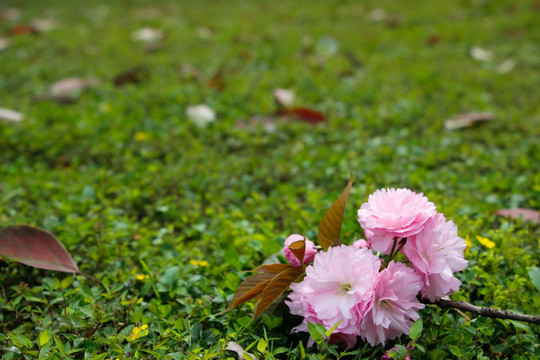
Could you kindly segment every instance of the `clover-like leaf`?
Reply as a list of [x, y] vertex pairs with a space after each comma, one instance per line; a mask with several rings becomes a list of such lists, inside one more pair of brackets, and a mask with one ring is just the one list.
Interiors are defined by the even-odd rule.
[[346, 188], [341, 195], [332, 205], [325, 214], [319, 225], [318, 232], [318, 241], [321, 247], [326, 250], [330, 247], [340, 245], [341, 243], [339, 235], [340, 233], [346, 204], [351, 190], [354, 179], [354, 176], [351, 172], [349, 181]]

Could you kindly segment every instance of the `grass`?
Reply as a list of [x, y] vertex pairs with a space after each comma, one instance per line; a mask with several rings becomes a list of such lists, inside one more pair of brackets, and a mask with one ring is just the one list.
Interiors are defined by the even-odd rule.
[[[0, 37], [10, 37], [10, 48], [0, 53], [0, 106], [25, 113], [25, 121], [18, 124], [0, 122], [0, 227], [23, 222], [43, 227], [60, 237], [82, 271], [102, 280], [103, 285], [78, 276], [34, 269], [14, 263], [0, 263], [0, 353], [3, 359], [225, 358], [234, 356], [223, 348], [233, 340], [260, 358], [321, 358], [343, 350], [331, 346], [326, 354], [305, 346], [307, 337], [288, 334], [300, 321], [281, 309], [250, 324], [251, 304], [221, 315], [246, 271], [278, 251], [288, 234], [300, 232], [313, 240], [322, 215], [342, 190], [351, 170], [356, 176], [342, 232], [346, 243], [363, 236], [354, 214], [371, 192], [380, 187], [407, 187], [423, 193], [458, 225], [461, 236], [473, 239], [469, 268], [460, 274], [464, 287], [452, 298], [528, 313], [539, 313], [539, 295], [527, 274], [531, 266], [538, 265], [540, 229], [533, 224], [496, 218], [494, 210], [513, 207], [540, 209], [540, 114], [536, 89], [540, 80], [540, 11], [537, 1], [381, 2], [328, 1], [263, 3], [242, 1], [158, 2], [39, 2], [6, 0], [1, 6], [21, 9], [21, 19], [0, 21]], [[416, 342], [415, 358], [490, 358], [537, 359], [540, 355], [536, 337], [538, 326], [481, 318], [469, 321], [456, 312], [430, 308], [421, 311], [425, 329]], [[259, 124], [239, 127], [237, 121], [275, 112], [272, 93], [275, 88], [291, 88], [296, 94], [296, 104], [323, 111], [329, 121], [315, 126], [297, 121], [276, 123], [274, 131]], [[55, 82], [68, 77], [96, 77], [102, 81], [69, 106], [35, 99]], [[454, 132], [444, 129], [444, 119], [468, 111], [492, 111], [495, 121]], [[130, 40], [131, 32], [146, 26], [166, 30], [167, 36], [158, 52], [147, 53], [144, 45]], [[205, 103], [217, 112], [217, 121], [200, 129], [185, 116], [186, 106]], [[37, 35], [11, 36], [11, 26], [45, 18], [53, 20], [57, 28]], [[141, 65], [148, 75], [140, 83], [114, 87], [114, 76]], [[361, 346], [348, 357], [379, 358], [386, 350]], [[493, 52], [493, 61], [478, 61], [469, 54], [474, 45]], [[478, 235], [490, 238], [497, 246], [489, 250], [475, 241]], [[517, 65], [503, 74], [499, 66], [510, 58]], [[201, 74], [188, 74], [179, 70], [188, 63]], [[409, 340], [405, 335], [395, 343], [405, 345]], [[223, 89], [209, 85], [222, 80]]]

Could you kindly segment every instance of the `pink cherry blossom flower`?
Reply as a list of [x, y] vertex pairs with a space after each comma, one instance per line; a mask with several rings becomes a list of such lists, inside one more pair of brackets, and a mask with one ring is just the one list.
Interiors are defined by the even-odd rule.
[[422, 193], [417, 194], [408, 189], [382, 189], [369, 196], [368, 202], [363, 204], [358, 211], [358, 219], [373, 250], [388, 254], [390, 253], [394, 238], [405, 238], [419, 233], [423, 228], [425, 223], [436, 214], [436, 208]]
[[456, 225], [451, 221], [446, 221], [443, 214], [438, 214], [426, 223], [423, 231], [418, 234], [407, 239], [406, 243], [402, 250], [403, 254], [409, 259], [416, 271], [420, 276], [424, 284], [421, 291], [423, 296], [434, 301], [457, 290], [462, 283], [452, 274], [466, 268], [469, 262], [464, 259], [464, 251], [466, 247], [466, 242], [458, 236]]
[[[304, 236], [297, 234], [290, 235], [286, 240], [285, 239], [283, 252], [288, 262], [293, 266], [298, 266], [301, 264], [297, 257], [290, 251], [288, 247], [293, 243], [299, 241], [304, 240]], [[315, 244], [311, 241], [306, 238], [305, 245], [304, 265], [312, 262], [314, 258], [317, 251]]]
[[413, 269], [400, 262], [396, 263], [392, 261], [387, 268], [381, 272], [375, 287], [374, 299], [371, 308], [366, 314], [361, 324], [360, 336], [365, 339], [374, 347], [379, 343], [384, 344], [387, 339], [393, 339], [404, 334], [408, 334], [411, 326], [419, 317], [417, 311], [425, 306], [420, 303], [416, 297], [422, 286], [422, 283], [420, 278]]
[[364, 248], [370, 248], [370, 243], [363, 239], [360, 239], [356, 241], [351, 245], [359, 249]]
[[[303, 316], [305, 320], [292, 331], [308, 331], [307, 322], [323, 324], [327, 330], [338, 324], [333, 334], [358, 335], [360, 324], [373, 299], [374, 286], [378, 278], [380, 265], [380, 259], [366, 248], [358, 249], [352, 246], [340, 245], [342, 246], [329, 248], [327, 252], [320, 252], [315, 256], [314, 264], [306, 268], [306, 276], [302, 282], [291, 284], [292, 292], [286, 302], [292, 314]], [[351, 343], [349, 335], [347, 343]]]

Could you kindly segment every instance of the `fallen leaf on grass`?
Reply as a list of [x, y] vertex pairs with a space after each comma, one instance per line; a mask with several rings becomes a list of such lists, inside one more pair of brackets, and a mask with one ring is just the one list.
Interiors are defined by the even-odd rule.
[[227, 344], [226, 350], [232, 351], [236, 353], [241, 360], [246, 360], [245, 354], [246, 355], [247, 355], [249, 359], [256, 359], [256, 357], [252, 354], [245, 351], [238, 343], [232, 341]]
[[138, 84], [148, 79], [150, 74], [148, 70], [145, 67], [139, 66], [134, 68], [133, 68], [117, 75], [113, 80], [114, 85], [118, 87], [123, 86], [127, 84]]
[[12, 27], [11, 28], [11, 32], [14, 36], [30, 34], [37, 34], [38, 30], [32, 25], [26, 24], [19, 24]]
[[274, 99], [278, 108], [290, 106], [294, 101], [295, 95], [293, 91], [286, 89], [284, 89], [276, 88], [273, 93]]
[[477, 46], [473, 46], [470, 50], [470, 55], [475, 59], [481, 61], [492, 61], [493, 59], [493, 52], [484, 49]]
[[277, 110], [277, 115], [284, 116], [298, 120], [314, 124], [321, 123], [326, 121], [325, 115], [317, 111], [308, 108], [300, 107], [294, 108], [285, 108]]
[[73, 273], [80, 273], [80, 272], [75, 262], [63, 246], [53, 235], [46, 231], [29, 225], [14, 225], [6, 228], [0, 231], [0, 256], [16, 261], [29, 266], [49, 270]]
[[479, 123], [493, 120], [495, 116], [491, 113], [465, 113], [456, 115], [446, 120], [444, 124], [445, 128], [451, 130], [465, 128], [470, 127]]
[[10, 8], [0, 11], [0, 20], [8, 20], [10, 21], [19, 19], [20, 15], [20, 10], [16, 8]]
[[56, 28], [56, 24], [53, 20], [47, 19], [34, 19], [36, 20], [32, 21], [32, 26], [38, 33], [43, 32], [47, 32], [55, 29]]
[[182, 64], [179, 69], [178, 74], [179, 78], [183, 80], [185, 79], [188, 80], [199, 80], [202, 78], [202, 74], [198, 69], [191, 65], [186, 63], [187, 64]]
[[217, 90], [221, 91], [225, 90], [226, 86], [224, 78], [224, 70], [221, 68], [213, 75], [207, 83], [208, 87], [217, 89]]
[[204, 104], [199, 104], [201, 105], [189, 106], [186, 111], [186, 114], [197, 126], [202, 127], [206, 127], [210, 123], [214, 121], [216, 116], [214, 111], [211, 108]]
[[131, 33], [131, 40], [135, 41], [144, 42], [155, 42], [163, 40], [165, 37], [165, 31], [156, 29], [149, 27], [145, 27], [140, 29], [136, 30]]
[[501, 63], [497, 68], [497, 72], [501, 74], [505, 74], [513, 70], [517, 64], [517, 62], [515, 59], [511, 58]]
[[71, 97], [75, 98], [83, 91], [94, 86], [98, 83], [98, 80], [94, 78], [67, 78], [57, 82], [52, 85], [50, 89], [50, 93], [54, 98]]
[[441, 36], [437, 34], [431, 34], [427, 39], [427, 44], [432, 46], [438, 44], [441, 40]]
[[4, 38], [0, 38], [0, 52], [6, 50], [9, 46], [9, 40]]
[[523, 219], [523, 221], [531, 221], [536, 224], [540, 224], [540, 213], [536, 210], [532, 209], [518, 208], [512, 208], [510, 209], [503, 209], [496, 211], [496, 214], [503, 217], [517, 219]]
[[382, 9], [378, 8], [373, 10], [372, 10], [369, 15], [369, 18], [374, 22], [379, 22], [385, 20], [387, 16], [386, 11]]
[[14, 122], [20, 122], [24, 120], [24, 114], [12, 110], [1, 108], [0, 109], [0, 119], [3, 120]]

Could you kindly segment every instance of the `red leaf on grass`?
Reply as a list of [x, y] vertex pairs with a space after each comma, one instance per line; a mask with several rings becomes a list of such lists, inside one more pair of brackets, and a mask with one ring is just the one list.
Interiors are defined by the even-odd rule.
[[16, 225], [5, 228], [0, 233], [0, 256], [8, 258], [29, 266], [49, 270], [73, 273], [80, 273], [79, 269], [72, 258], [60, 242], [53, 235], [46, 231], [29, 225]]
[[537, 210], [521, 208], [513, 208], [509, 209], [503, 209], [496, 211], [497, 215], [508, 218], [520, 219], [521, 217], [525, 221], [531, 221], [537, 224], [540, 224], [540, 214]]
[[11, 29], [11, 34], [15, 36], [29, 34], [37, 34], [38, 32], [36, 28], [34, 26], [26, 24], [17, 24], [19, 25], [14, 25]]
[[325, 115], [317, 111], [308, 108], [300, 107], [291, 108], [290, 109], [284, 108], [278, 110], [277, 115], [286, 116], [302, 121], [314, 124], [321, 123], [326, 121]]

